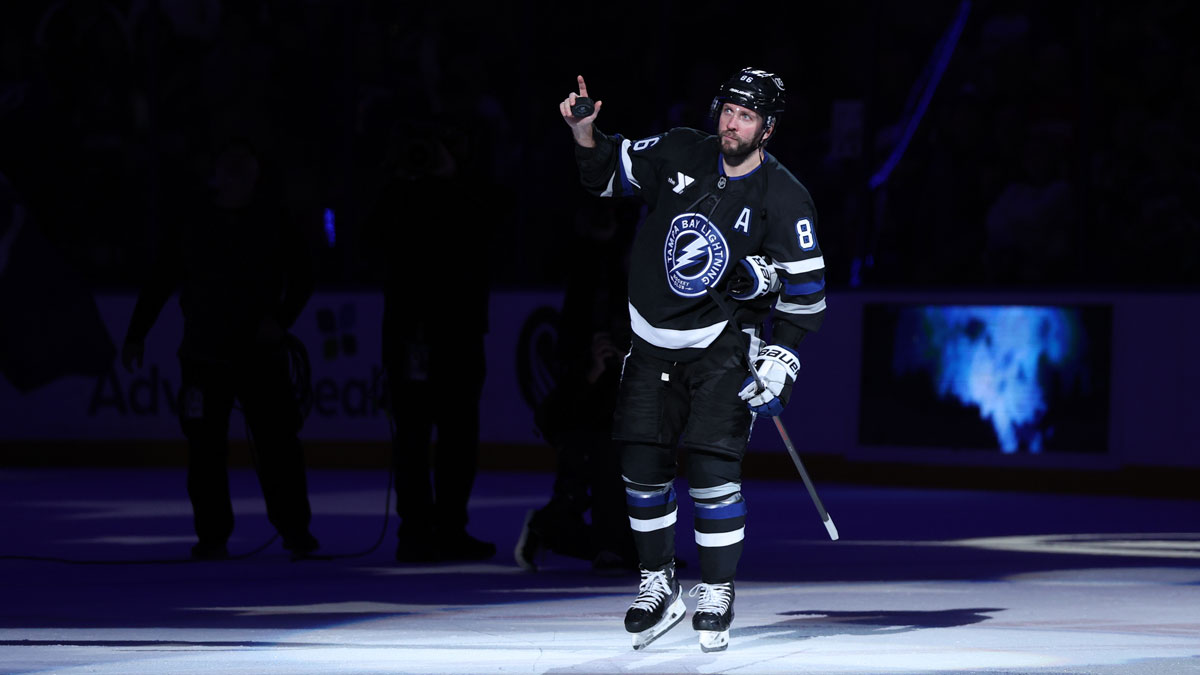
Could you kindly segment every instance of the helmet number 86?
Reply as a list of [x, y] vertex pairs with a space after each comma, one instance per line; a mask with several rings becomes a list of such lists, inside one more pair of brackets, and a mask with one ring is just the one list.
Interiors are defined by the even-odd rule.
[[797, 221], [795, 227], [799, 245], [802, 250], [811, 250], [815, 247], [816, 243], [815, 233], [809, 219], [804, 218]]

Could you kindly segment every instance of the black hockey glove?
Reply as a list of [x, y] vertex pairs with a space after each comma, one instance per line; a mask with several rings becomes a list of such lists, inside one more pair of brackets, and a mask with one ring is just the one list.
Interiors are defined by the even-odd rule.
[[728, 287], [730, 296], [736, 300], [742, 301], [754, 299], [778, 291], [781, 286], [781, 280], [775, 267], [766, 257], [757, 255], [744, 258], [734, 267]]

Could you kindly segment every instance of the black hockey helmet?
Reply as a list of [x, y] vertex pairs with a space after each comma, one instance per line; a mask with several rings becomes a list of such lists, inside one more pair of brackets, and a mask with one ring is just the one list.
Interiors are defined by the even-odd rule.
[[763, 70], [746, 67], [721, 85], [710, 106], [710, 115], [714, 120], [719, 116], [722, 105], [727, 102], [742, 106], [755, 111], [764, 117], [766, 127], [773, 127], [785, 110], [785, 89], [782, 79], [776, 75]]

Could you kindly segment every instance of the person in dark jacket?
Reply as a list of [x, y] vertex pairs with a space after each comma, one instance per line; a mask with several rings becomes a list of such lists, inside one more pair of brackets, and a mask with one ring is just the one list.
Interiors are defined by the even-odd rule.
[[252, 453], [270, 521], [294, 556], [305, 556], [320, 546], [309, 530], [311, 515], [302, 447], [298, 437], [303, 418], [292, 379], [288, 332], [313, 292], [311, 259], [302, 229], [283, 209], [255, 147], [248, 140], [234, 139], [225, 143], [216, 155], [207, 195], [190, 200], [162, 239], [156, 261], [141, 290], [127, 330], [120, 357], [128, 370], [142, 364], [145, 340], [160, 311], [177, 288], [185, 329], [178, 353], [181, 369], [178, 415], [189, 446], [187, 485], [198, 541], [190, 551], [197, 560], [227, 558], [226, 544], [235, 526], [227, 475], [229, 418], [233, 407], [239, 404], [252, 435]]
[[495, 545], [468, 534], [468, 504], [478, 469], [481, 397], [486, 371], [484, 338], [488, 328], [489, 279], [486, 274], [447, 276], [448, 264], [488, 252], [487, 231], [503, 208], [492, 195], [486, 175], [476, 172], [470, 138], [449, 122], [410, 124], [400, 121], [388, 163], [389, 179], [382, 186], [367, 222], [367, 259], [384, 289], [383, 360], [388, 386], [387, 396], [395, 426], [392, 449], [399, 524], [396, 558], [399, 562], [479, 561], [495, 555]]

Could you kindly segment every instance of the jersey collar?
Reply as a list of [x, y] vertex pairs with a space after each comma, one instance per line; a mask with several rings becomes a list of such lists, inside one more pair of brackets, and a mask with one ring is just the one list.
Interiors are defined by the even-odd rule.
[[753, 175], [763, 168], [771, 156], [764, 151], [763, 155], [763, 159], [758, 166], [751, 171], [743, 175], [735, 177], [727, 176], [724, 170], [722, 158], [719, 153], [717, 159], [719, 176], [725, 177], [729, 180], [734, 181], [745, 179]]

